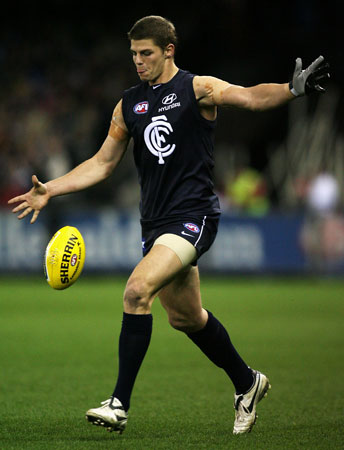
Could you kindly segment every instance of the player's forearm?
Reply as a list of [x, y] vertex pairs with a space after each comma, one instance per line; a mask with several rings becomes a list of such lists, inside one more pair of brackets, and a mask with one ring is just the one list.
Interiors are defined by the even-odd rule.
[[250, 95], [250, 99], [249, 108], [254, 111], [262, 111], [272, 109], [280, 106], [295, 98], [290, 91], [288, 83], [281, 84], [271, 83], [261, 84], [246, 89], [248, 89]]
[[128, 141], [127, 134], [120, 139], [107, 136], [99, 151], [91, 158], [85, 161], [63, 176], [50, 181], [46, 185], [49, 196], [53, 197], [83, 190], [88, 188], [106, 179], [113, 171], [121, 160], [126, 150]]
[[255, 111], [262, 111], [275, 108], [295, 98], [290, 91], [288, 84], [265, 83], [246, 88], [239, 86], [232, 85], [219, 93], [221, 94], [215, 103], [222, 106], [233, 106], [239, 108]]
[[68, 194], [86, 189], [102, 181], [108, 177], [111, 172], [106, 164], [99, 164], [96, 157], [92, 157], [82, 163], [66, 174], [60, 177], [45, 183], [50, 197]]

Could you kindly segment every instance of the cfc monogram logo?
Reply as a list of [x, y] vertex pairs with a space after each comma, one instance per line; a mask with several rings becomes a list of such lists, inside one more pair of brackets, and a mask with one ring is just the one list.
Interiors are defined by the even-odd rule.
[[165, 164], [164, 158], [172, 154], [175, 149], [175, 144], [168, 144], [164, 146], [166, 142], [165, 135], [170, 135], [168, 134], [173, 133], [173, 129], [171, 125], [167, 120], [167, 116], [163, 115], [152, 117], [152, 122], [146, 128], [144, 132], [144, 139], [147, 147], [152, 154], [158, 157], [158, 164]]

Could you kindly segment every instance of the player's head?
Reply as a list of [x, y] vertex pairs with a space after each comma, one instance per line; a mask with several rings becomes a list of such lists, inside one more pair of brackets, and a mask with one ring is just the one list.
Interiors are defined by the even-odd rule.
[[174, 26], [171, 22], [164, 18], [159, 16], [148, 16], [137, 21], [129, 32], [128, 36], [131, 42], [131, 50], [138, 75], [142, 81], [148, 81], [151, 85], [160, 80], [160, 77], [174, 65], [174, 58], [175, 46], [177, 39]]
[[173, 44], [174, 48], [176, 47], [177, 43], [177, 36], [175, 28], [172, 22], [165, 18], [164, 17], [151, 15], [152, 16], [147, 16], [140, 19], [136, 22], [128, 33], [128, 38], [131, 40], [135, 40], [152, 39], [155, 45], [159, 46], [163, 51], [169, 44]]

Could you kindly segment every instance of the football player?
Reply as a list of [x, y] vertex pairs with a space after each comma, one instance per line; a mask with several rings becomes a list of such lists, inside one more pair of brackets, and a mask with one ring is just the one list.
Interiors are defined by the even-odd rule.
[[263, 111], [278, 107], [311, 92], [324, 92], [323, 81], [329, 77], [328, 66], [321, 55], [304, 70], [301, 59], [297, 58], [292, 80], [288, 83], [265, 83], [250, 87], [242, 87], [211, 76], [197, 76], [177, 67], [175, 60], [177, 37], [174, 25], [168, 20], [159, 16], [148, 16], [137, 21], [128, 34], [132, 58], [140, 83], [124, 92], [122, 99], [115, 106], [108, 135], [97, 153], [62, 177], [43, 183], [33, 176], [33, 187], [29, 192], [12, 199], [9, 203], [20, 203], [13, 210], [20, 219], [33, 212], [31, 223], [35, 222], [39, 213], [52, 197], [82, 190], [102, 181], [110, 175], [119, 164], [132, 136], [134, 143], [134, 157], [141, 189], [140, 211], [141, 215], [143, 258], [134, 269], [127, 282], [124, 292], [124, 311], [119, 343], [119, 371], [114, 390], [100, 407], [91, 409], [85, 414], [88, 420], [111, 431], [122, 432], [126, 425], [133, 386], [151, 339], [152, 327], [151, 303], [158, 297], [167, 314], [170, 325], [183, 333], [216, 365], [225, 371], [235, 387], [234, 401], [235, 417], [233, 434], [249, 433], [256, 420], [256, 405], [266, 394], [270, 386], [268, 377], [252, 368], [240, 357], [222, 323], [209, 311], [202, 307], [198, 266], [197, 261], [211, 246], [216, 236], [220, 214], [219, 202], [213, 188], [212, 170], [213, 166], [213, 139], [218, 107], [234, 107], [257, 111]]

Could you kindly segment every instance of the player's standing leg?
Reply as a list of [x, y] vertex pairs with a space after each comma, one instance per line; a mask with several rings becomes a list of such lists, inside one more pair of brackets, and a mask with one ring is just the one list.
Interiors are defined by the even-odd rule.
[[86, 419], [95, 424], [105, 427], [110, 431], [123, 432], [127, 422], [127, 415], [130, 405], [130, 398], [136, 378], [149, 345], [152, 331], [152, 323], [151, 306], [158, 291], [172, 280], [182, 268], [180, 260], [172, 249], [159, 245], [154, 247], [141, 261], [136, 267], [128, 280], [124, 294], [124, 308], [122, 326], [119, 341], [119, 371], [116, 386], [111, 398], [103, 402], [101, 407], [90, 409], [86, 414]]

